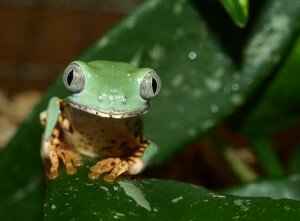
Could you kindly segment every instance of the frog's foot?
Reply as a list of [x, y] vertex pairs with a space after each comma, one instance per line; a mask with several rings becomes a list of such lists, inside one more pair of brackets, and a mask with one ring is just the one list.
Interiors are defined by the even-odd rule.
[[80, 155], [76, 153], [71, 150], [66, 149], [62, 149], [60, 145], [57, 144], [57, 139], [54, 139], [54, 142], [53, 140], [48, 142], [46, 141], [43, 142], [43, 151], [42, 155], [44, 159], [49, 159], [51, 164], [49, 172], [47, 173], [47, 177], [50, 179], [55, 179], [58, 175], [58, 170], [60, 161], [58, 160], [61, 160], [64, 165], [65, 165], [67, 174], [73, 174], [77, 171], [76, 167], [82, 165], [81, 159]]
[[133, 155], [124, 159], [118, 158], [110, 158], [99, 161], [98, 163], [90, 168], [89, 178], [91, 179], [95, 179], [99, 178], [99, 176], [105, 173], [110, 172], [109, 174], [104, 177], [104, 179], [108, 182], [113, 182], [116, 178], [122, 174], [126, 173], [131, 175], [135, 175], [141, 173], [145, 167], [145, 165], [142, 160], [141, 158], [145, 149], [147, 146], [146, 145], [142, 145]]
[[111, 182], [118, 176], [127, 171], [128, 165], [127, 161], [126, 160], [122, 160], [119, 158], [110, 158], [100, 161], [95, 165], [90, 168], [91, 171], [88, 176], [89, 176], [90, 179], [95, 179], [99, 178], [100, 175], [107, 172], [110, 172], [110, 174], [105, 176], [104, 179], [109, 182]]

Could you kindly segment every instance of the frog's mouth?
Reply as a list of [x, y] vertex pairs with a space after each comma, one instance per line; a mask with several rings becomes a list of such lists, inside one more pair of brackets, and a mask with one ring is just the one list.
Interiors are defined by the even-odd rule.
[[68, 102], [71, 107], [87, 112], [101, 117], [112, 118], [116, 118], [116, 119], [133, 117], [142, 115], [148, 112], [148, 109], [133, 111], [129, 112], [123, 111], [118, 111], [111, 109], [109, 109], [105, 111], [88, 107], [84, 105], [78, 104], [73, 102], [68, 99]]

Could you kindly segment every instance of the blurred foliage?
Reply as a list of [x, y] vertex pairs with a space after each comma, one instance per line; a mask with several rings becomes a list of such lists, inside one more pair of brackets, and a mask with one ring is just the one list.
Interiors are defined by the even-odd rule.
[[247, 118], [242, 128], [242, 131], [252, 136], [260, 136], [273, 134], [296, 124], [300, 122], [300, 89], [299, 84], [300, 80], [299, 71], [300, 47], [300, 39], [298, 39], [296, 44], [287, 59], [284, 65], [280, 70], [278, 74], [267, 89], [251, 113]]
[[248, 0], [220, 0], [226, 10], [232, 18], [235, 23], [240, 27], [244, 27], [246, 24], [248, 20], [248, 16], [249, 12], [248, 13], [249, 7]]
[[[257, 100], [257, 92], [263, 92], [294, 42], [299, 28], [300, 4], [299, 0], [268, 0], [253, 3], [253, 8], [258, 9], [244, 29], [237, 28], [219, 6], [218, 2], [205, 1], [196, 2], [181, 0], [150, 0], [143, 4], [83, 54], [80, 59], [87, 61], [95, 59], [129, 61], [136, 57], [140, 57], [140, 66], [148, 66], [154, 68], [161, 77], [163, 84], [162, 94], [153, 100], [150, 113], [144, 117], [145, 136], [157, 143], [160, 149], [153, 166], [162, 164], [195, 140], [207, 133], [253, 100]], [[42, 210], [44, 186], [42, 180], [44, 170], [39, 156], [40, 138], [42, 131], [38, 118], [39, 113], [45, 108], [50, 96], [66, 97], [66, 91], [60, 78], [47, 93], [19, 130], [6, 149], [0, 155], [0, 218], [15, 220], [37, 220], [43, 217], [47, 220], [84, 219], [85, 215], [91, 219], [112, 218], [136, 218], [140, 216], [148, 218], [182, 217], [187, 220], [198, 218], [231, 220], [235, 218], [262, 219], [281, 219], [288, 217], [300, 217], [299, 202], [291, 200], [280, 200], [275, 202], [269, 198], [243, 198], [219, 195], [198, 187], [170, 181], [142, 179], [138, 181], [120, 180], [113, 184], [104, 183], [102, 179], [93, 182], [87, 179], [87, 166], [80, 168], [77, 175], [65, 176], [62, 168], [59, 178], [47, 183], [46, 197], [44, 215]], [[267, 155], [261, 154], [261, 158], [266, 161], [265, 156], [274, 156], [271, 166], [266, 168], [270, 175], [281, 175], [280, 166], [270, 146]], [[228, 10], [236, 22], [247, 22], [236, 15], [246, 8], [242, 8], [237, 11]], [[272, 191], [272, 197], [282, 197], [281, 192]], [[230, 2], [222, 1], [226, 8]], [[243, 3], [235, 7], [244, 7]], [[215, 14], [219, 15], [216, 23]], [[287, 184], [282, 188], [290, 188]]]
[[268, 140], [263, 138], [255, 138], [257, 139], [253, 139], [252, 145], [254, 152], [256, 155], [258, 160], [261, 164], [267, 175], [273, 177], [278, 176], [282, 176], [284, 175], [284, 171], [280, 162], [277, 156], [273, 150], [272, 146]]

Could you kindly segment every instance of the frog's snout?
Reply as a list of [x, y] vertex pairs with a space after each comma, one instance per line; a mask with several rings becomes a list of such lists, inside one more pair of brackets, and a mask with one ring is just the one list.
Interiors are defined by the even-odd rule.
[[115, 103], [119, 103], [126, 104], [127, 100], [126, 96], [119, 96], [121, 95], [115, 96], [111, 96], [113, 95], [108, 96], [103, 94], [99, 94], [98, 96], [98, 100], [101, 102], [106, 102], [110, 103], [110, 105], [114, 104]]

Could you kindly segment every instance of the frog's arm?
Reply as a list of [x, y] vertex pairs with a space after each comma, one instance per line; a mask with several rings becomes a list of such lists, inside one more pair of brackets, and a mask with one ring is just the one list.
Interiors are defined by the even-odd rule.
[[56, 97], [54, 97], [50, 99], [47, 109], [47, 120], [45, 128], [45, 133], [44, 131], [43, 139], [47, 141], [49, 140], [56, 125], [58, 119], [61, 114], [59, 99]]
[[142, 157], [142, 161], [144, 164], [145, 165], [151, 165], [151, 162], [153, 162], [153, 157], [154, 159], [158, 152], [158, 147], [155, 143], [151, 142], [147, 147], [145, 150], [145, 151]]

